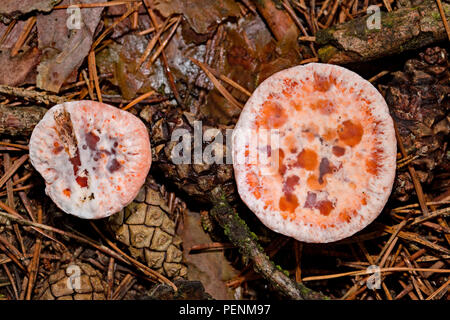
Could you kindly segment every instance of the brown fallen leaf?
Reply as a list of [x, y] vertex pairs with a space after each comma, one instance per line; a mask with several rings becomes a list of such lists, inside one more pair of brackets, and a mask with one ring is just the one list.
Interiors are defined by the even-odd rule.
[[21, 1], [13, 0], [2, 0], [0, 4], [0, 21], [2, 17], [7, 19], [11, 19], [16, 18], [20, 16], [34, 11], [45, 12], [50, 12], [54, 6], [58, 4], [62, 0], [19, 0]]
[[24, 84], [31, 84], [35, 82], [35, 78], [36, 74], [35, 70], [40, 60], [40, 51], [36, 48], [32, 48], [11, 58], [9, 50], [0, 51], [0, 65], [2, 66], [0, 69], [0, 84], [5, 85], [14, 86], [18, 86]]
[[23, 46], [17, 55], [11, 58], [11, 52], [19, 38], [26, 25], [26, 21], [18, 20], [11, 28], [7, 25], [0, 23], [0, 35], [4, 37], [2, 42], [0, 44], [0, 64], [2, 67], [0, 70], [0, 84], [4, 85], [15, 86], [26, 84], [34, 84], [36, 76], [36, 68], [40, 61], [40, 51], [36, 48], [31, 48], [27, 45]]
[[210, 238], [203, 230], [201, 224], [201, 218], [199, 213], [191, 212], [187, 211], [185, 216], [180, 235], [183, 239], [184, 255], [188, 268], [188, 280], [198, 280], [202, 282], [206, 290], [213, 298], [221, 300], [226, 299], [234, 299], [232, 290], [225, 286], [225, 282], [235, 277], [238, 273], [230, 264], [226, 259], [222, 251], [210, 251], [194, 254], [189, 254], [189, 250], [192, 246], [211, 242]]
[[[37, 86], [42, 89], [54, 92], [58, 92], [63, 83], [74, 81], [76, 76], [77, 71], [90, 51], [94, 34], [99, 23], [103, 7], [97, 8], [89, 8], [81, 9], [81, 28], [69, 30], [67, 26], [67, 21], [70, 17], [66, 10], [56, 10], [47, 15], [39, 14], [37, 18], [37, 23], [39, 43], [39, 48], [43, 53], [42, 60], [38, 67]], [[79, 0], [75, 3], [100, 3], [104, 0]], [[74, 4], [74, 1], [63, 0], [62, 5]]]
[[194, 31], [199, 34], [206, 34], [212, 32], [217, 26], [217, 25], [231, 17], [238, 17], [240, 13], [239, 7], [235, 1], [231, 0], [214, 1], [206, 0], [153, 0], [156, 11], [157, 9], [165, 18], [173, 14], [182, 14], [187, 20]]

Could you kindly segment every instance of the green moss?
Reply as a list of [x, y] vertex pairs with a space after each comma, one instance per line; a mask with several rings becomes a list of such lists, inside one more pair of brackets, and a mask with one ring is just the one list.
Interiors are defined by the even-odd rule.
[[331, 45], [328, 45], [323, 47], [318, 50], [318, 55], [321, 61], [326, 62], [330, 60], [338, 51], [338, 49]]

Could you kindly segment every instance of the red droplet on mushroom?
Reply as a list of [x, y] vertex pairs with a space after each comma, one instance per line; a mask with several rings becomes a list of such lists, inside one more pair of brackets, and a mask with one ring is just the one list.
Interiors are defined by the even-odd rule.
[[[396, 142], [393, 124], [386, 103], [380, 93], [368, 82], [352, 71], [333, 65], [313, 63], [284, 70], [266, 79], [255, 91], [246, 104], [237, 123], [233, 140], [233, 163], [238, 190], [242, 199], [266, 226], [273, 230], [301, 241], [318, 243], [336, 241], [354, 234], [372, 222], [381, 212], [391, 192], [396, 166]], [[264, 162], [248, 164], [249, 155], [271, 149], [271, 163]], [[275, 134], [278, 138], [267, 144], [267, 130]]]
[[144, 183], [151, 165], [151, 148], [147, 130], [143, 122], [130, 113], [108, 105], [92, 101], [77, 101], [64, 103], [53, 107], [45, 115], [35, 128], [30, 139], [30, 160], [37, 171], [41, 173], [46, 183], [46, 193], [60, 208], [66, 212], [85, 219], [94, 219], [106, 217], [119, 211], [133, 200]]

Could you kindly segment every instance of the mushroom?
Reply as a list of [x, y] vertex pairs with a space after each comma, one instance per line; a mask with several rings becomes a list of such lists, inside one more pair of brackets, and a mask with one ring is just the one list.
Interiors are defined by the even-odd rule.
[[29, 146], [31, 163], [42, 176], [46, 184], [46, 194], [64, 211], [84, 219], [94, 219], [106, 217], [119, 211], [133, 200], [144, 183], [151, 165], [151, 149], [148, 132], [143, 122], [130, 113], [106, 104], [90, 101], [75, 101], [57, 105], [51, 108], [36, 126], [31, 135]]
[[281, 71], [267, 79], [257, 88], [244, 107], [234, 131], [233, 142], [233, 163], [239, 195], [246, 204], [268, 228], [303, 242], [323, 243], [336, 241], [350, 236], [366, 227], [380, 214], [391, 192], [396, 169], [396, 140], [392, 119], [382, 95], [368, 82], [355, 73], [340, 66], [316, 63], [311, 63]]

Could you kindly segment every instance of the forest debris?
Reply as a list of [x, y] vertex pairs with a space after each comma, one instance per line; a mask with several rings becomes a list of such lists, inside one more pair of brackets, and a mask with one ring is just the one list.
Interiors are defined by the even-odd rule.
[[61, 2], [61, 0], [23, 0], [19, 1], [15, 0], [2, 0], [0, 4], [0, 20], [6, 20], [7, 23], [9, 19], [17, 18], [23, 15], [30, 13], [34, 11], [45, 12], [50, 12], [54, 6]]
[[268, 258], [251, 233], [245, 222], [238, 215], [233, 208], [229, 205], [221, 188], [217, 187], [211, 192], [211, 200], [213, 207], [210, 212], [211, 216], [215, 219], [224, 230], [225, 233], [233, 244], [238, 247], [242, 255], [254, 262], [255, 269], [260, 273], [276, 288], [283, 294], [294, 300], [316, 300], [327, 299], [327, 297], [320, 293], [307, 288], [301, 283], [296, 283], [287, 276], [282, 270], [277, 268]]
[[9, 50], [0, 50], [0, 84], [5, 85], [14, 86], [26, 84], [31, 84], [35, 82], [36, 72], [36, 68], [40, 61], [41, 52], [36, 48], [31, 48], [13, 57], [11, 57]]
[[210, 237], [203, 229], [200, 221], [201, 217], [199, 213], [193, 212], [187, 210], [180, 226], [180, 235], [183, 239], [184, 251], [184, 255], [188, 268], [187, 276], [189, 280], [200, 280], [204, 285], [207, 292], [215, 299], [223, 300], [224, 299], [233, 299], [233, 292], [227, 288], [224, 282], [232, 278], [237, 275], [237, 270], [234, 269], [224, 255], [224, 253], [219, 251], [205, 251], [194, 254], [190, 248], [199, 243], [211, 243]]
[[[39, 49], [43, 51], [43, 57], [41, 62], [38, 67], [37, 86], [42, 89], [54, 92], [58, 92], [64, 82], [68, 82], [75, 81], [77, 71], [90, 51], [93, 40], [93, 37], [100, 19], [103, 8], [94, 8], [80, 9], [82, 22], [80, 29], [68, 29], [66, 21], [70, 18], [68, 13], [64, 10], [57, 10], [47, 15], [39, 14], [37, 17], [37, 23], [39, 43]], [[81, 3], [97, 3], [102, 2], [102, 0], [82, 0]], [[63, 4], [68, 3], [68, 0], [64, 0]]]
[[113, 73], [113, 77], [108, 79], [112, 84], [118, 86], [121, 94], [124, 99], [129, 100], [134, 99], [136, 94], [154, 91], [162, 91], [162, 93], [169, 94], [170, 92], [163, 89], [170, 87], [164, 75], [163, 67], [159, 61], [152, 65], [150, 69], [146, 67], [145, 63], [138, 67], [138, 57], [142, 56], [144, 50], [146, 45], [146, 41], [145, 37], [129, 34], [118, 39], [117, 42], [112, 44], [100, 52], [96, 58], [97, 63], [100, 73]]
[[[105, 294], [107, 285], [103, 278], [102, 274], [99, 270], [95, 269], [90, 265], [79, 261], [73, 261], [63, 265], [40, 284], [40, 289], [35, 299], [42, 300], [105, 300], [106, 298]], [[78, 286], [77, 283], [74, 281], [78, 281]]]
[[0, 85], [0, 94], [2, 95], [13, 96], [23, 98], [27, 100], [31, 100], [48, 105], [51, 104], [57, 104], [65, 102], [69, 100], [64, 97], [59, 96], [55, 95], [51, 95], [44, 92], [33, 90], [26, 89], [18, 87], [13, 87], [5, 85]]
[[154, 7], [165, 17], [175, 14], [181, 14], [185, 17], [193, 31], [199, 34], [207, 34], [213, 32], [219, 24], [231, 17], [237, 17], [240, 13], [239, 8], [236, 2], [232, 0], [213, 1], [205, 0], [153, 0]]
[[[450, 73], [448, 55], [445, 49], [436, 47], [429, 48], [418, 54], [416, 58], [410, 59], [406, 62], [403, 71], [393, 72], [393, 79], [386, 85], [381, 87], [385, 93], [386, 101], [390, 107], [391, 113], [397, 124], [400, 137], [409, 156], [419, 156], [409, 163], [415, 167], [419, 181], [427, 185], [433, 182], [436, 173], [448, 171], [449, 161], [447, 154], [448, 147], [446, 143], [450, 134], [450, 126], [448, 115], [450, 108], [450, 101], [448, 97], [450, 90]], [[408, 200], [414, 193], [414, 186], [409, 172], [402, 169], [398, 171], [393, 196], [402, 201]]]
[[33, 106], [29, 107], [16, 107], [0, 106], [0, 135], [19, 136], [29, 137], [35, 126], [42, 118], [47, 111], [47, 109], [42, 107]]
[[298, 37], [299, 32], [296, 25], [287, 11], [278, 8], [274, 0], [252, 0], [258, 11], [267, 23], [275, 38], [279, 41], [283, 40], [286, 36], [290, 36], [290, 34], [294, 29], [293, 37]]
[[[162, 187], [149, 179], [134, 201], [118, 213], [111, 216], [108, 220], [107, 225], [115, 239], [122, 243], [129, 251], [132, 256], [140, 261], [144, 262], [147, 266], [161, 273], [170, 278], [186, 277], [187, 269], [182, 258], [182, 239], [175, 233], [175, 220], [170, 211], [169, 206], [169, 195], [164, 195], [162, 191]], [[175, 209], [178, 215], [185, 205], [180, 201]]]
[[[354, 62], [367, 61], [419, 48], [446, 39], [447, 35], [435, 1], [425, 0], [419, 5], [412, 7], [406, 7], [387, 13], [381, 12], [381, 29], [367, 29], [367, 15], [317, 32], [316, 41], [321, 47], [318, 51], [319, 58], [323, 62], [338, 64], [344, 64]], [[447, 18], [450, 19], [450, 4], [443, 3]]]
[[[27, 21], [21, 20], [13, 20], [7, 25], [0, 23], [0, 33], [1, 37], [0, 44], [0, 64], [2, 67], [0, 70], [0, 84], [15, 86], [25, 84], [34, 84], [36, 76], [36, 68], [40, 61], [41, 52], [35, 47], [31, 47], [27, 44], [23, 45], [23, 39], [18, 52], [17, 50], [19, 39], [25, 32], [27, 25]], [[16, 48], [16, 54], [13, 55], [14, 48]]]
[[173, 288], [165, 284], [160, 284], [156, 286], [148, 292], [146, 296], [142, 297], [143, 300], [211, 300], [212, 298], [205, 289], [204, 285], [199, 281], [190, 281], [182, 279], [178, 279], [173, 282], [177, 286], [178, 290], [176, 293]]

